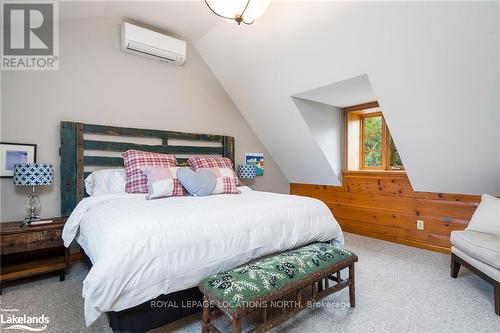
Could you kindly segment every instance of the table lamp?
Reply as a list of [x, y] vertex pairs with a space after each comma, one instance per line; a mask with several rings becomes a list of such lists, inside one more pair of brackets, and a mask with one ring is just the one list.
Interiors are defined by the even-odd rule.
[[255, 165], [250, 164], [247, 164], [243, 165], [239, 165], [238, 168], [238, 175], [240, 179], [246, 179], [244, 180], [254, 179], [256, 176], [256, 169]]
[[24, 223], [29, 224], [40, 219], [41, 206], [39, 197], [35, 194], [35, 187], [38, 186], [50, 185], [53, 181], [53, 170], [52, 165], [40, 163], [22, 163], [20, 164], [15, 164], [14, 166], [13, 181], [15, 186], [32, 186], [32, 193], [26, 198], [25, 205], [27, 214]]

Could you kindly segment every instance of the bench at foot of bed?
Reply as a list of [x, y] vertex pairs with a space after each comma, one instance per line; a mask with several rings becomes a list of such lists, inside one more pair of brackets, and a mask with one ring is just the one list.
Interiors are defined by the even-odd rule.
[[[264, 332], [286, 321], [308, 306], [333, 293], [348, 287], [351, 308], [355, 306], [355, 290], [354, 263], [358, 261], [357, 256], [353, 253], [330, 244], [320, 243], [314, 243], [307, 246], [255, 261], [237, 268], [208, 277], [201, 282], [200, 289], [204, 296], [203, 323], [203, 333], [220, 331], [210, 322], [216, 307], [232, 320], [232, 333], [241, 332], [241, 318], [257, 310], [262, 310], [261, 324], [254, 328], [252, 332]], [[349, 268], [349, 274], [347, 279], [342, 280], [340, 276], [340, 270]], [[268, 317], [269, 312], [275, 311], [277, 307], [281, 309], [280, 314]]]

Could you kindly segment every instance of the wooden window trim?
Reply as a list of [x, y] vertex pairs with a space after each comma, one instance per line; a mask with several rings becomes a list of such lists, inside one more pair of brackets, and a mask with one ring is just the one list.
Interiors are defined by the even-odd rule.
[[357, 105], [349, 107], [344, 108], [344, 111], [347, 112], [361, 111], [374, 108], [378, 108], [379, 107], [379, 103], [376, 101], [372, 101], [374, 102], [370, 102]]
[[[395, 169], [390, 168], [390, 145], [389, 141], [390, 133], [382, 113], [380, 110], [369, 110], [379, 108], [379, 103], [376, 101], [371, 102], [344, 108], [344, 149], [344, 172], [383, 172], [406, 173], [404, 167]], [[382, 153], [382, 165], [379, 167], [364, 167], [364, 126], [363, 122], [365, 118], [381, 115], [382, 117], [382, 145], [381, 149]], [[349, 154], [348, 141], [349, 137], [348, 130], [348, 113], [360, 116], [359, 117], [359, 163], [358, 170], [350, 170], [348, 166], [349, 164], [348, 158]]]

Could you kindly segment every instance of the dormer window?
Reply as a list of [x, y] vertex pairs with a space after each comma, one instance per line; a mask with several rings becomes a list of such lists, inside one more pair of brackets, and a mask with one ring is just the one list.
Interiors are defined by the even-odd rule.
[[345, 108], [346, 128], [346, 161], [346, 170], [404, 170], [402, 162], [384, 118], [377, 102], [373, 102], [367, 104]]

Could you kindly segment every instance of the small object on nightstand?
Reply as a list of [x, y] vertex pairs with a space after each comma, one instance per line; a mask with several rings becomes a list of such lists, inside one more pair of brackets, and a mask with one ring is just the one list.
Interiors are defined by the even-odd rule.
[[64, 248], [62, 237], [62, 230], [67, 219], [59, 217], [45, 220], [40, 220], [37, 224], [23, 225], [18, 222], [6, 222], [1, 224], [0, 237], [1, 255], [0, 278], [0, 295], [3, 282], [34, 276], [51, 272], [59, 272], [60, 281], [64, 281], [65, 277], [65, 271], [69, 266], [69, 248]]
[[251, 180], [249, 179], [254, 179], [256, 176], [256, 169], [255, 165], [250, 164], [247, 164], [243, 165], [239, 165], [238, 168], [238, 175], [240, 179]]
[[28, 225], [31, 226], [37, 225], [48, 224], [54, 222], [53, 220], [40, 220], [32, 222]]
[[53, 170], [52, 165], [39, 163], [23, 163], [19, 164], [14, 164], [14, 170], [13, 181], [15, 186], [32, 186], [32, 193], [26, 198], [25, 205], [27, 213], [24, 224], [29, 224], [34, 221], [38, 222], [41, 208], [40, 198], [35, 194], [35, 186], [43, 186], [52, 184], [53, 178]]

